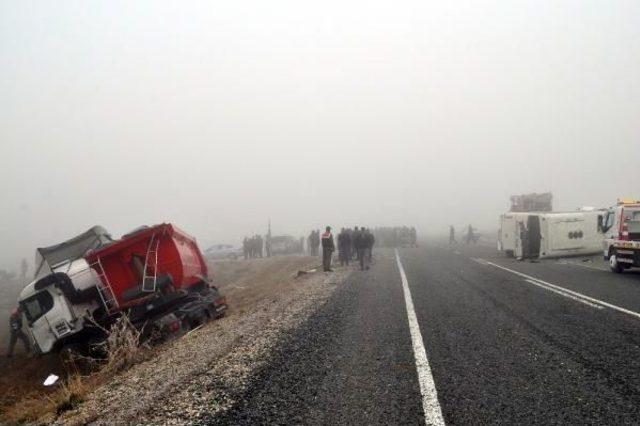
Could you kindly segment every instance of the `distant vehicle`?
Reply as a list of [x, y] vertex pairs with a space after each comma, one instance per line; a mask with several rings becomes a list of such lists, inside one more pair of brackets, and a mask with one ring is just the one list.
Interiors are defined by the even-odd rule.
[[228, 244], [215, 244], [206, 249], [204, 253], [206, 257], [214, 259], [232, 259], [234, 260], [244, 255], [242, 248], [238, 247]]
[[599, 224], [605, 236], [603, 243], [604, 257], [609, 263], [611, 270], [616, 273], [621, 273], [626, 269], [633, 267], [640, 267], [640, 201], [632, 200], [618, 200], [617, 205], [610, 208], [602, 218]]
[[511, 205], [511, 212], [552, 212], [552, 203], [553, 197], [551, 193], [532, 193], [530, 194], [515, 195], [510, 197]]

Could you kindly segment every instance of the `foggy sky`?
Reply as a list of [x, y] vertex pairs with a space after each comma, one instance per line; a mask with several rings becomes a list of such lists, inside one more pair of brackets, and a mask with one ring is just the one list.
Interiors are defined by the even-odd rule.
[[21, 257], [32, 259], [34, 248], [69, 238], [99, 223], [117, 236], [140, 225], [171, 221], [204, 242], [238, 242], [245, 233], [265, 232], [269, 217], [275, 233], [305, 234], [310, 227], [351, 225], [416, 224], [422, 232], [444, 232], [448, 223], [496, 229], [498, 214], [508, 209], [508, 195], [533, 191], [554, 191], [556, 209], [612, 205], [618, 196], [640, 196], [640, 1], [476, 1], [472, 2], [386, 1], [238, 1], [216, 2], [109, 1], [21, 2], [2, 0], [0, 6], [0, 267], [16, 268]]

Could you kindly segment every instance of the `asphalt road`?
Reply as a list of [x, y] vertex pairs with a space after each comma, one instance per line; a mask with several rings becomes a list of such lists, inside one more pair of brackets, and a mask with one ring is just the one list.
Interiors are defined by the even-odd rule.
[[399, 251], [429, 365], [427, 369], [438, 395], [422, 395], [414, 350], [399, 268], [393, 250], [378, 251], [371, 271], [356, 271], [302, 327], [283, 337], [264, 369], [255, 375], [243, 400], [224, 416], [205, 419], [210, 424], [425, 424], [424, 400], [437, 401], [445, 424], [638, 424], [640, 420], [640, 313], [640, 273], [614, 275], [597, 263], [574, 261], [530, 263], [503, 258], [490, 247], [433, 245]]

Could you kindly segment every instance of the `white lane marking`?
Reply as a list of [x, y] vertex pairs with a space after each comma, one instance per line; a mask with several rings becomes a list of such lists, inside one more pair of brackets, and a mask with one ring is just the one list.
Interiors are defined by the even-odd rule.
[[492, 266], [507, 271], [524, 278], [527, 280], [532, 280], [539, 284], [545, 285], [555, 289], [560, 292], [568, 294], [587, 301], [597, 305], [611, 309], [634, 317], [640, 319], [640, 313], [629, 310], [583, 294], [539, 279], [528, 275], [502, 266], [486, 260], [481, 259], [483, 264]]
[[553, 288], [534, 280], [528, 279], [524, 279], [529, 283], [563, 296], [579, 302], [589, 306], [596, 309], [601, 310], [605, 308], [599, 305], [598, 305], [586, 300], [572, 295], [563, 291], [558, 290]]
[[[593, 303], [589, 301], [573, 295], [565, 291], [554, 288], [548, 285], [544, 281], [532, 278], [527, 278], [524, 280], [529, 283], [563, 296], [582, 303], [599, 310], [604, 309], [602, 306]], [[489, 266], [492, 264], [480, 258], [470, 258], [474, 261], [480, 264]]]
[[400, 259], [398, 249], [395, 250], [397, 264], [400, 272], [402, 283], [414, 355], [422, 399], [425, 422], [428, 425], [438, 426], [445, 425], [440, 405], [438, 401], [437, 392], [426, 353], [421, 333], [415, 312], [411, 294], [405, 272]]

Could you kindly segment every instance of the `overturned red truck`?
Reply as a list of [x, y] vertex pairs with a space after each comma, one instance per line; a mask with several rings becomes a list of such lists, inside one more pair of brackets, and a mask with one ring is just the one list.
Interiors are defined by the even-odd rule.
[[35, 280], [22, 290], [19, 302], [26, 319], [35, 350], [41, 354], [68, 348], [89, 347], [105, 338], [105, 330], [125, 313], [133, 325], [142, 331], [143, 336], [166, 336], [186, 330], [225, 313], [227, 307], [225, 299], [211, 282], [206, 264], [194, 238], [169, 223], [148, 227], [142, 227], [114, 241], [104, 228], [97, 226], [74, 238], [58, 245], [37, 249]]

